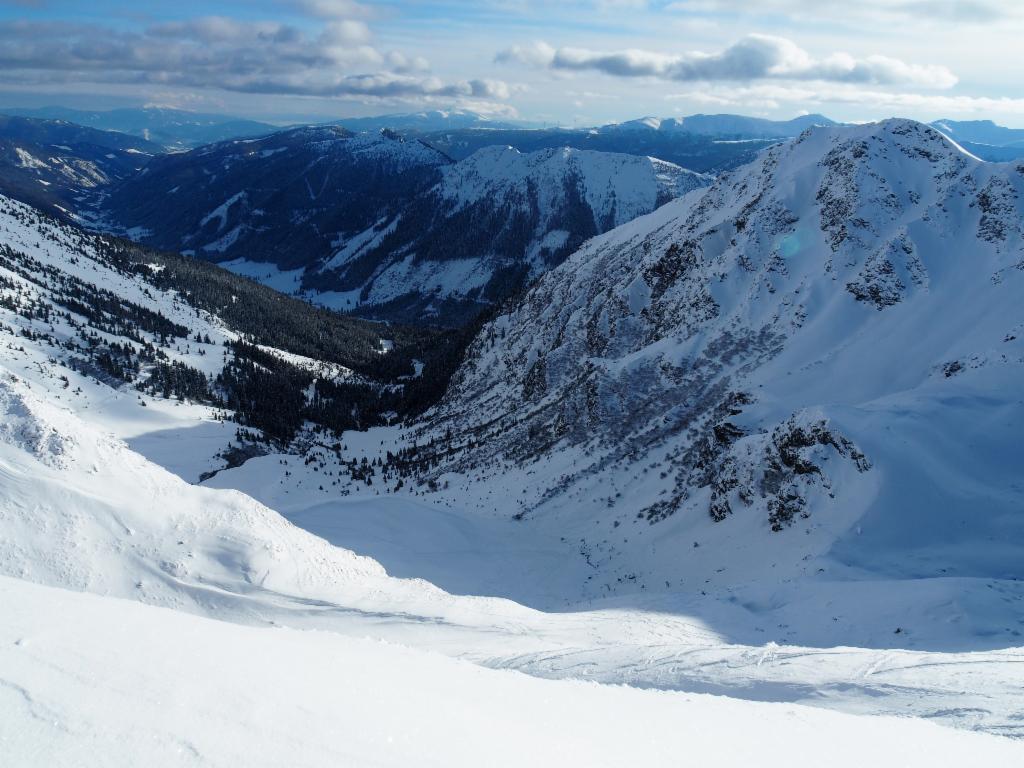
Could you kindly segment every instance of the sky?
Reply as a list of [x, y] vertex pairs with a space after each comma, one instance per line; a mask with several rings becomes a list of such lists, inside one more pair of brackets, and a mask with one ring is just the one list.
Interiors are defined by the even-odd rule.
[[563, 125], [593, 125], [648, 116], [669, 117], [700, 113], [733, 113], [783, 119], [814, 112], [848, 122], [900, 116], [922, 119], [992, 119], [1004, 125], [1024, 128], [1024, 0], [428, 0], [0, 0], [0, 107], [59, 105], [95, 109], [150, 105], [223, 113], [282, 123], [458, 107], [497, 117]]

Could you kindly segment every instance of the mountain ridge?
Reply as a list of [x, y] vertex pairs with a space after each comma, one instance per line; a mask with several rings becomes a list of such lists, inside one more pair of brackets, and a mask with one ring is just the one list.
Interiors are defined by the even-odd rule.
[[139, 171], [160, 149], [157, 145], [130, 136], [84, 127], [71, 123], [0, 115], [0, 193], [21, 199], [54, 215], [71, 220], [108, 186]]
[[434, 316], [451, 318], [461, 303], [473, 314], [482, 306], [502, 302], [530, 280], [560, 262], [586, 238], [612, 228], [711, 181], [706, 177], [655, 159], [564, 148], [523, 153], [510, 147], [492, 146], [444, 168], [437, 184], [389, 220], [354, 238], [325, 264], [338, 272], [343, 286], [348, 274], [370, 274], [368, 281], [356, 284], [363, 314], [393, 318], [380, 309], [402, 306], [413, 292], [411, 307], [397, 314], [408, 320]]
[[[223, 673], [195, 675], [179, 633], [232, 659], [232, 642], [268, 633], [285, 662], [304, 637], [328, 656], [344, 646], [354, 669], [400, 656], [365, 653], [367, 641], [338, 645], [334, 634], [373, 638], [460, 658], [464, 679], [499, 680], [480, 666], [578, 682], [549, 685], [653, 687], [636, 701], [723, 702], [722, 739], [741, 713], [755, 722], [763, 702], [809, 718], [806, 704], [849, 712], [918, 717], [990, 734], [1019, 735], [1019, 638], [1024, 622], [1018, 461], [1022, 413], [1024, 246], [1021, 210], [1024, 166], [982, 164], [932, 129], [906, 120], [869, 126], [817, 129], [763, 152], [756, 161], [591, 240], [498, 311], [477, 337], [446, 401], [418, 421], [436, 388], [403, 400], [460, 350], [453, 336], [329, 315], [207, 263], [82, 231], [0, 197], [0, 582], [16, 609], [0, 667], [33, 696], [15, 698], [14, 741], [69, 685], [93, 700], [96, 685], [126, 708], [125, 675], [152, 692], [154, 637], [179, 658], [194, 690], [226, 689]], [[1013, 749], [992, 736], [956, 734], [966, 753], [999, 756]], [[109, 621], [141, 641], [116, 649], [105, 639]], [[235, 664], [230, 691], [245, 691], [251, 663]], [[422, 682], [426, 656], [410, 653], [409, 677]], [[203, 711], [235, 718], [238, 698]], [[90, 616], [86, 646], [69, 630]], [[84, 722], [58, 709], [45, 723]], [[86, 727], [104, 732], [105, 704]], [[780, 761], [796, 755], [784, 728]], [[894, 742], [921, 759], [913, 737]], [[305, 723], [301, 695], [288, 706]], [[336, 701], [363, 701], [346, 688]], [[296, 680], [284, 662], [280, 680]]]
[[[1024, 416], [1011, 394], [1024, 376], [1019, 295], [1024, 277], [1024, 242], [1021, 231], [1024, 166], [979, 163], [930, 127], [903, 119], [862, 126], [811, 129], [792, 142], [768, 149], [753, 164], [720, 177], [712, 186], [594, 239], [531, 287], [520, 303], [485, 325], [420, 440], [437, 440], [446, 457], [432, 473], [471, 494], [461, 476], [499, 473], [507, 460], [536, 470], [521, 495], [523, 521], [580, 531], [591, 561], [620, 574], [611, 590], [656, 589], [681, 571], [694, 575], [717, 555], [702, 546], [681, 565], [653, 554], [659, 526], [722, 546], [806, 529], [804, 546], [827, 567], [851, 573], [865, 567], [935, 576], [942, 566], [991, 577], [1009, 574], [1024, 533], [1009, 511], [1022, 501], [1008, 480], [1013, 428]], [[978, 474], [989, 477], [988, 516], [964, 530], [961, 550], [932, 550], [898, 522], [902, 516], [927, 526], [932, 504]], [[1004, 408], [1006, 424], [969, 428], [974, 388]], [[880, 437], [898, 426], [929, 461], [915, 471]], [[932, 538], [952, 535], [966, 508], [948, 502]], [[754, 559], [743, 566], [732, 561], [725, 583], [745, 583], [769, 563]], [[916, 500], [910, 503], [890, 480], [896, 467], [913, 475]], [[965, 460], [954, 435], [966, 433], [992, 465]], [[944, 439], [928, 441], [926, 424], [944, 412]], [[873, 530], [874, 556], [852, 531], [858, 524]], [[1006, 545], [980, 556], [990, 534]], [[938, 407], [959, 395], [964, 405]], [[788, 565], [809, 579], [798, 559]]]
[[207, 114], [164, 107], [125, 108], [110, 110], [82, 110], [56, 106], [35, 108], [0, 108], [0, 114], [45, 119], [63, 120], [92, 128], [125, 134], [156, 143], [168, 150], [180, 150], [223, 140], [272, 132], [278, 129], [267, 123], [218, 114]]

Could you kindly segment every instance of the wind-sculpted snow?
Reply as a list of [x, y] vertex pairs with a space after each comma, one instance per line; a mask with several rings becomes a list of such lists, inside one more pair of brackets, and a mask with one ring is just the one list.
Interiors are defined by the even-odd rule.
[[487, 669], [395, 644], [328, 633], [238, 626], [140, 605], [67, 592], [0, 578], [0, 600], [6, 610], [0, 633], [0, 735], [8, 765], [116, 765], [293, 767], [376, 766], [380, 768], [549, 765], [617, 768], [624, 765], [673, 766], [692, 761], [726, 768], [831, 766], [898, 765], [907, 768], [943, 768], [963, 765], [1008, 766], [1020, 761], [1021, 747], [1008, 739], [954, 730], [906, 717], [867, 718], [790, 704], [751, 702], [724, 697], [550, 680]]
[[22, 449], [46, 465], [59, 468], [65, 465], [65, 457], [73, 443], [73, 437], [60, 432], [52, 426], [34, 417], [27, 393], [19, 392], [5, 384], [0, 384], [0, 441], [11, 444]]
[[252, 590], [295, 595], [337, 597], [354, 588], [361, 591], [386, 578], [384, 570], [373, 561], [336, 548], [288, 523], [276, 513], [241, 493], [194, 487], [145, 460], [119, 441], [90, 427], [71, 413], [54, 407], [31, 393], [23, 381], [5, 371], [0, 384], [0, 411], [6, 424], [0, 432], [0, 469], [4, 490], [0, 511], [0, 573], [46, 584], [138, 599], [145, 602], [206, 612], [217, 606], [229, 613], [239, 613], [230, 600]]
[[[766, 149], [755, 163], [722, 176], [711, 186], [594, 239], [536, 284], [515, 307], [483, 328], [425, 437], [451, 429], [437, 473], [494, 474], [508, 460], [537, 469], [518, 516], [530, 519], [552, 514], [626, 527], [581, 543], [622, 561], [636, 545], [637, 522], [704, 515], [729, 530], [735, 517], [756, 520], [766, 536], [825, 525], [845, 561], [865, 568], [863, 548], [849, 537], [857, 520], [870, 508], [878, 551], [869, 567], [932, 575], [945, 566], [994, 575], [1018, 574], [1024, 547], [1024, 492], [1015, 481], [1024, 381], [1024, 214], [1022, 166], [982, 164], [933, 129], [911, 121], [895, 120], [865, 126], [809, 129], [793, 142]], [[931, 550], [923, 541], [960, 536], [960, 545]], [[987, 561], [977, 555], [990, 537], [1000, 542]], [[650, 570], [635, 552], [631, 578]], [[600, 488], [601, 497], [583, 506], [577, 501]], [[915, 539], [916, 525], [933, 533]]]

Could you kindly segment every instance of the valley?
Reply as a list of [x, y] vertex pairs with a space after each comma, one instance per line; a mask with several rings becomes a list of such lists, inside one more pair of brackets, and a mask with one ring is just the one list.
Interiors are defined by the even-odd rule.
[[[673, 764], [688, 749], [726, 765], [827, 764], [1010, 765], [1021, 756], [1024, 602], [1019, 434], [1023, 423], [1024, 166], [982, 162], [935, 129], [912, 120], [811, 126], [714, 178], [655, 158], [585, 149], [484, 149], [458, 162], [414, 136], [307, 127], [156, 157], [101, 199], [139, 215], [120, 229], [101, 217], [52, 216], [15, 197], [0, 197], [0, 586], [6, 613], [0, 656], [0, 739], [57, 764], [75, 764], [88, 742], [119, 759], [175, 753], [179, 764], [319, 764], [372, 757], [382, 766], [423, 762], [423, 748], [502, 766], [569, 750], [567, 761], [594, 765]], [[347, 290], [359, 297], [366, 318], [328, 308]], [[179, 185], [203, 188], [163, 222]], [[269, 213], [278, 196], [301, 202], [302, 215]], [[476, 255], [471, 265], [453, 265], [448, 251]], [[357, 234], [318, 251], [341, 230]], [[374, 194], [350, 190], [358, 177]]]

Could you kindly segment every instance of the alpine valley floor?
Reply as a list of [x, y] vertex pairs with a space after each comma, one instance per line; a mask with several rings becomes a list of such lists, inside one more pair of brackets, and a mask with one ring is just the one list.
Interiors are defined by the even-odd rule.
[[[306, 418], [281, 454], [240, 431], [224, 403], [201, 393], [242, 371], [240, 341], [251, 341], [249, 372], [290, 359], [302, 406], [350, 380], [377, 395], [425, 378], [422, 367], [380, 382], [336, 359], [316, 359], [231, 324], [237, 289], [201, 307], [190, 289], [157, 285], [171, 262], [131, 263], [107, 243], [0, 197], [0, 764], [14, 766], [149, 765], [437, 765], [1010, 766], [1024, 764], [1024, 600], [1020, 467], [1024, 326], [1021, 311], [1024, 166], [981, 165], [927, 127], [898, 122], [822, 132], [761, 155], [758, 163], [595, 239], [533, 287], [517, 310], [486, 325], [436, 411], [448, 420], [344, 432], [337, 440]], [[402, 475], [388, 459], [425, 446], [447, 454], [419, 475]], [[400, 351], [375, 325], [348, 328], [372, 358]], [[765, 495], [764, 472], [781, 447], [790, 472]], [[250, 296], [254, 316], [286, 299]], [[691, 225], [705, 245], [672, 246]], [[789, 515], [767, 513], [792, 490]], [[749, 394], [716, 378], [731, 369]], [[753, 333], [763, 320], [784, 334]]]

